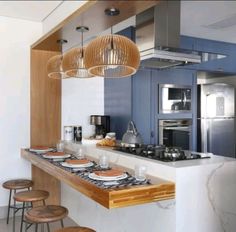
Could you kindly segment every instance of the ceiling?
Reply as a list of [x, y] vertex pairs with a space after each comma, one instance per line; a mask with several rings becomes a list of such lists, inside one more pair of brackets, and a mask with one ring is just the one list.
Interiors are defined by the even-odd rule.
[[190, 36], [210, 39], [223, 41], [236, 43], [236, 1], [230, 1], [181, 1], [181, 34]]
[[62, 1], [0, 1], [0, 16], [4, 16], [9, 17], [22, 19], [40, 22], [42, 21], [50, 14], [61, 4], [64, 2]]
[[[181, 34], [190, 36], [210, 39], [236, 43], [236, 1], [189, 1], [181, 0]], [[0, 1], [0, 16], [4, 16], [17, 18], [41, 22], [47, 17], [58, 7], [64, 2], [62, 1]]]

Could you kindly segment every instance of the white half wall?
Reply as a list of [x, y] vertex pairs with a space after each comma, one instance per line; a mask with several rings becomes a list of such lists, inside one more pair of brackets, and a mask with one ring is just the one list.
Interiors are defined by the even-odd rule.
[[[24, 177], [30, 178], [31, 172], [30, 163], [24, 160], [20, 156], [20, 148], [29, 146], [30, 142], [30, 45], [42, 35], [42, 25], [41, 23], [5, 17], [0, 17], [0, 32], [1, 36], [0, 51], [0, 132], [0, 184], [9, 179]], [[0, 207], [8, 205], [8, 191], [0, 187]]]
[[88, 1], [63, 1], [63, 3], [56, 8], [48, 17], [44, 19], [43, 24], [43, 34], [45, 34], [48, 32], [64, 20], [73, 13], [84, 4]]
[[62, 82], [62, 139], [63, 137], [63, 127], [70, 125], [81, 125], [82, 129], [83, 137], [88, 137], [94, 133], [94, 126], [90, 126], [90, 118], [89, 116], [94, 114], [103, 115], [104, 113], [104, 79], [100, 77], [94, 77], [89, 79], [77, 79], [79, 78], [64, 79]]

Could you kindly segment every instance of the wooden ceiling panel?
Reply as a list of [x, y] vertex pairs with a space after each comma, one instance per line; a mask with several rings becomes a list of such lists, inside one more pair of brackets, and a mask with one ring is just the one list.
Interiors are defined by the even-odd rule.
[[[89, 1], [81, 7], [74, 13], [52, 30], [35, 43], [32, 45], [32, 49], [46, 50], [55, 51], [59, 51], [61, 50], [60, 46], [55, 42], [61, 38], [69, 40], [70, 36], [79, 36], [75, 29], [77, 26], [82, 25], [88, 26], [90, 30], [86, 35], [85, 39], [92, 37], [114, 25], [127, 19], [155, 5], [158, 3], [158, 0], [154, 1], [135, 1], [130, 0], [126, 1]], [[110, 17], [104, 14], [104, 9], [114, 7], [119, 9], [120, 13], [118, 16]]]

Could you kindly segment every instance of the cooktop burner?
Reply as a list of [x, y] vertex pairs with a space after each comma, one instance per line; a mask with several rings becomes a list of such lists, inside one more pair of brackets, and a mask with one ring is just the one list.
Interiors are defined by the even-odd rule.
[[132, 154], [143, 157], [161, 161], [168, 162], [186, 160], [201, 159], [206, 158], [210, 158], [210, 156], [205, 155], [194, 152], [181, 150], [180, 148], [176, 147], [168, 147], [156, 145], [139, 145], [141, 146], [133, 147], [115, 147], [114, 150]]

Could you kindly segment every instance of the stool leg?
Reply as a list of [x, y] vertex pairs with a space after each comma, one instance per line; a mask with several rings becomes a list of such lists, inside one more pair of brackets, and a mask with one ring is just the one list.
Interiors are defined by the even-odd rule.
[[38, 230], [38, 224], [36, 222], [35, 227], [35, 232], [39, 231]]
[[21, 224], [20, 228], [20, 232], [22, 232], [23, 226], [24, 213], [25, 207], [25, 202], [23, 202], [22, 211]]
[[64, 228], [64, 226], [63, 219], [60, 220], [61, 224], [61, 227]]
[[[16, 202], [14, 198], [14, 202], [13, 215], [13, 232], [15, 232], [15, 220], [16, 206]], [[15, 193], [16, 193], [15, 189], [14, 192]]]
[[28, 225], [27, 221], [25, 221], [25, 232], [27, 232], [27, 229]]
[[44, 223], [42, 223], [41, 226], [41, 232], [44, 232]]
[[8, 206], [7, 219], [7, 225], [9, 222], [9, 215], [10, 211], [11, 199], [12, 191], [10, 188], [9, 199]]
[[47, 228], [48, 232], [50, 232], [50, 227], [48, 222], [47, 224]]

